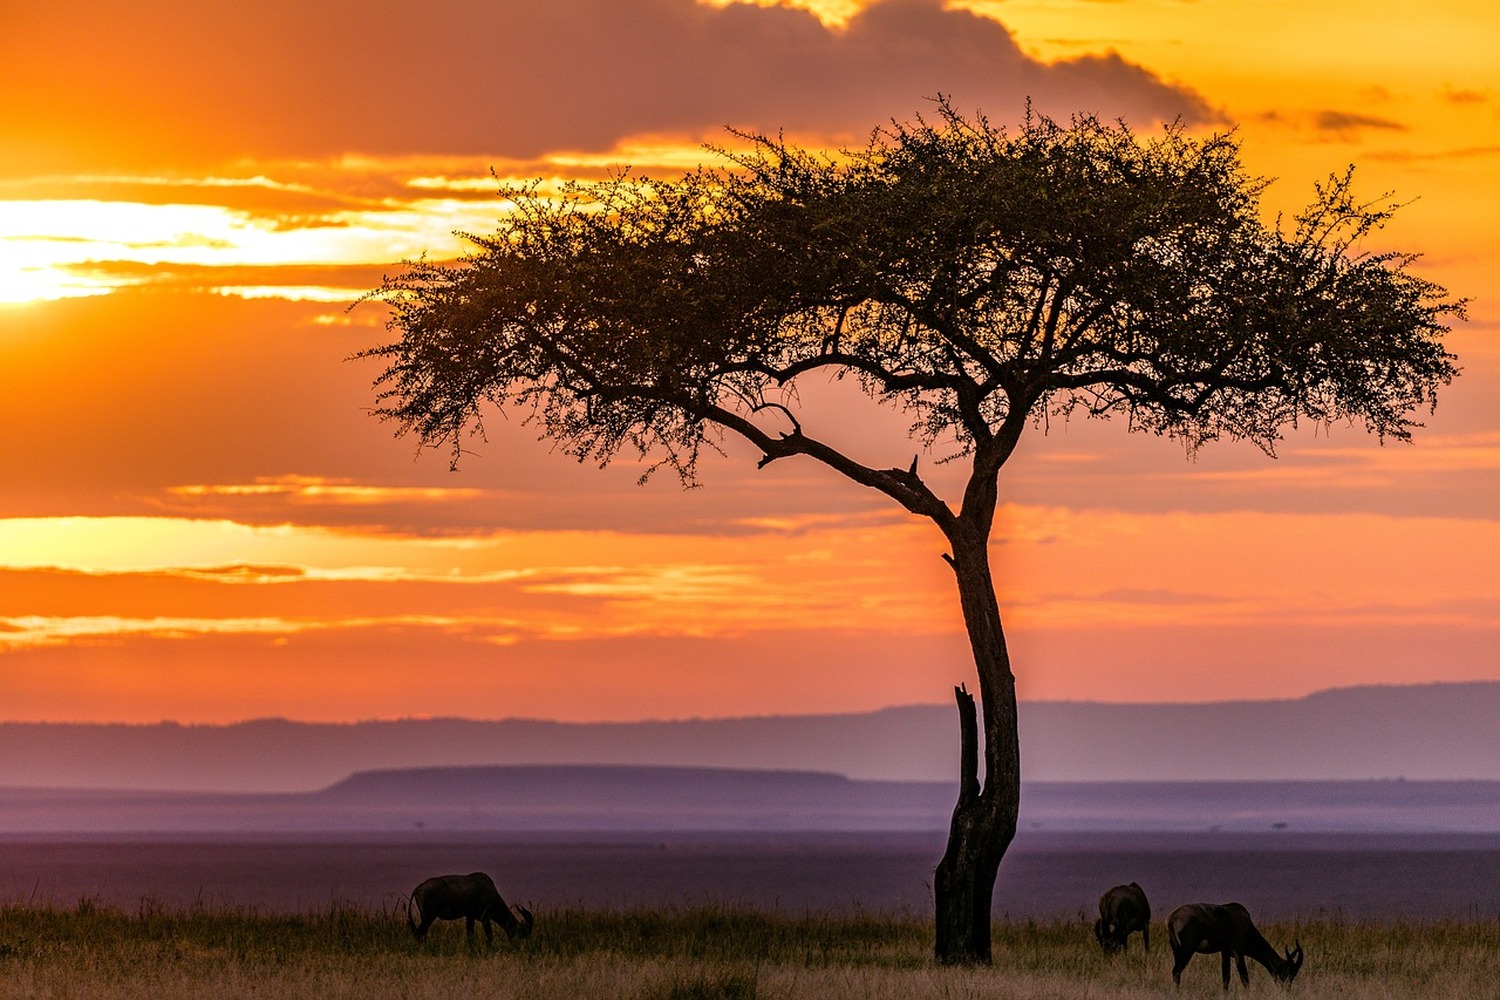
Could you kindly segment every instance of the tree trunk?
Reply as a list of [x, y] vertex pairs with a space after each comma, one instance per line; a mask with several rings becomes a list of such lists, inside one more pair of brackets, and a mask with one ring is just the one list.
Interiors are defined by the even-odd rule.
[[935, 959], [942, 964], [988, 963], [991, 959], [991, 904], [998, 867], [1016, 832], [1020, 785], [1016, 693], [988, 560], [986, 532], [961, 528], [949, 536], [954, 548], [950, 561], [956, 576], [967, 630], [978, 673], [985, 767], [982, 786], [979, 773], [980, 750], [974, 697], [962, 686], [956, 689], [961, 729], [961, 781], [946, 851], [934, 874], [936, 920]]

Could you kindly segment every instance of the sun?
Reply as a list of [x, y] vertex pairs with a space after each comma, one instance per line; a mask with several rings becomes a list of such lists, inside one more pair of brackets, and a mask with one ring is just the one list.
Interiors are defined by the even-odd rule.
[[83, 282], [63, 269], [47, 266], [11, 266], [4, 258], [4, 251], [0, 248], [0, 307], [17, 307], [68, 298], [103, 294], [110, 289]]
[[0, 305], [21, 305], [75, 297], [101, 294], [111, 289], [103, 283], [90, 279], [74, 269], [74, 265], [115, 255], [100, 252], [96, 241], [90, 238], [90, 229], [100, 213], [91, 204], [71, 205], [67, 202], [9, 200], [0, 203], [4, 207], [0, 217]]

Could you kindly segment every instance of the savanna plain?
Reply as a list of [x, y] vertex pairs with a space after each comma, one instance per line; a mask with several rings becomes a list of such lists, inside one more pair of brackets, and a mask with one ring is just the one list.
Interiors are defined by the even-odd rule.
[[[13, 903], [0, 908], [0, 998], [488, 997], [661, 1000], [773, 998], [1118, 998], [1222, 996], [1217, 956], [1197, 956], [1173, 989], [1165, 930], [1158, 921], [1149, 955], [1134, 938], [1126, 954], [1103, 955], [1084, 919], [995, 922], [993, 966], [977, 968], [939, 967], [931, 961], [931, 921], [919, 915], [792, 915], [718, 906], [606, 910], [578, 908], [539, 913], [534, 934], [524, 941], [467, 941], [461, 924], [441, 924], [420, 944], [408, 932], [404, 911], [331, 907], [297, 916], [204, 907], [169, 908], [147, 899], [132, 911], [84, 899], [70, 906]], [[1500, 995], [1500, 921], [1493, 919], [1363, 922], [1326, 917], [1297, 923], [1267, 923], [1262, 929], [1273, 942], [1301, 941], [1308, 961], [1289, 993], [1304, 998], [1474, 998]], [[1282, 989], [1252, 963], [1250, 992], [1278, 996]]]

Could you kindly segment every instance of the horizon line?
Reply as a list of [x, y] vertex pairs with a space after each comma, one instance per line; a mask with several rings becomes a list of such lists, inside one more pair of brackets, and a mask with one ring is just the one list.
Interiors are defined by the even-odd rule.
[[[342, 720], [293, 718], [286, 716], [259, 716], [229, 721], [183, 722], [172, 718], [152, 721], [39, 719], [0, 719], [0, 726], [42, 726], [215, 729], [268, 724], [339, 727], [409, 723], [450, 722], [484, 724], [517, 723], [563, 726], [620, 726], [675, 725], [790, 719], [852, 718], [913, 709], [944, 709], [952, 707], [944, 702], [915, 702], [849, 711], [791, 712], [713, 716], [651, 717], [632, 719], [593, 719], [575, 720], [528, 716], [395, 715]], [[1287, 704], [1303, 702], [1322, 696], [1358, 692], [1470, 687], [1500, 687], [1500, 679], [1470, 679], [1393, 683], [1351, 684], [1315, 689], [1298, 696], [1263, 698], [1234, 698], [1188, 701], [1137, 701], [1078, 699], [1020, 699], [1021, 705], [1067, 705], [1130, 708], [1179, 708], [1258, 704]]]

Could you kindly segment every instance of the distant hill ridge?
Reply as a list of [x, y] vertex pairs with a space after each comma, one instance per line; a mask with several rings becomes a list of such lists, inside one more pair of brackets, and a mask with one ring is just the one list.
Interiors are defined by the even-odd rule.
[[[315, 794], [322, 800], [366, 801], [383, 797], [402, 802], [444, 804], [478, 795], [488, 800], [547, 800], [554, 789], [565, 789], [565, 798], [603, 809], [621, 805], [634, 806], [643, 798], [659, 801], [677, 800], [701, 806], [732, 804], [763, 800], [768, 794], [782, 801], [826, 802], [830, 797], [846, 796], [857, 783], [843, 775], [818, 771], [756, 770], [689, 766], [550, 765], [448, 766], [360, 771]], [[950, 797], [946, 783], [936, 783]], [[863, 786], [887, 783], [858, 782]]]
[[[265, 719], [229, 725], [0, 723], [0, 787], [289, 792], [323, 790], [356, 772], [469, 765], [641, 765], [822, 772], [864, 780], [952, 782], [957, 774], [957, 719], [951, 705], [917, 705], [861, 713], [613, 723], [568, 723], [533, 720], [414, 719], [337, 724]], [[1023, 777], [1032, 781], [1201, 781], [1413, 779], [1500, 779], [1500, 681], [1332, 689], [1297, 699], [1179, 704], [1022, 702]], [[1209, 734], [1185, 754], [1182, 736]]]
[[[549, 836], [560, 834], [648, 835], [652, 844], [669, 831], [781, 833], [801, 832], [930, 833], [938, 849], [957, 795], [956, 782], [863, 781], [825, 772], [751, 771], [728, 768], [621, 765], [490, 765], [377, 770], [358, 773], [323, 790], [299, 793], [159, 792], [0, 788], [0, 835], [166, 836], [356, 834], [394, 837]], [[1500, 845], [1500, 781], [1023, 782], [1021, 806], [1024, 832], [1115, 831], [1362, 833], [1478, 834]]]

